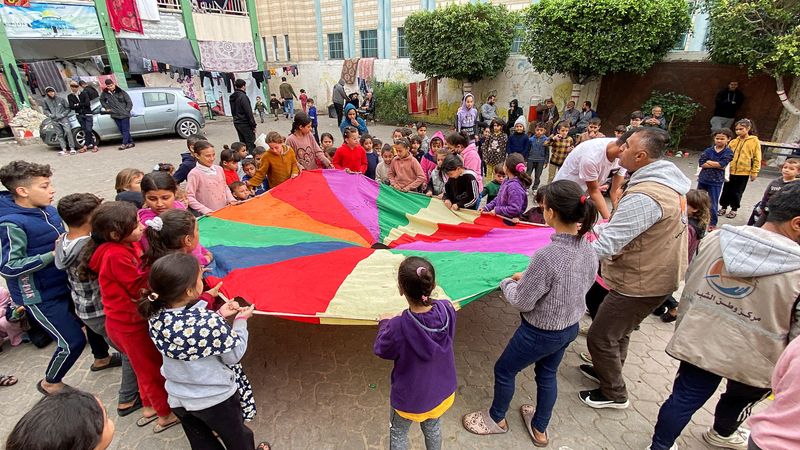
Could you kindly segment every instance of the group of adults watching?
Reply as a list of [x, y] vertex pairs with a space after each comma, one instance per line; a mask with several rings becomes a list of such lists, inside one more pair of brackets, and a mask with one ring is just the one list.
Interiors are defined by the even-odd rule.
[[[536, 107], [537, 120], [545, 124], [547, 130], [551, 130], [560, 120], [569, 122], [571, 135], [583, 133], [587, 128], [591, 119], [599, 115], [592, 109], [592, 101], [583, 101], [580, 111], [576, 109], [576, 102], [569, 100], [561, 115], [552, 98], [547, 98], [544, 103]], [[479, 130], [490, 127], [492, 120], [500, 118], [496, 104], [496, 95], [488, 95], [486, 102], [480, 106], [477, 123]], [[525, 116], [524, 110], [519, 105], [518, 99], [512, 99], [507, 110], [506, 133], [510, 133], [517, 119]]]

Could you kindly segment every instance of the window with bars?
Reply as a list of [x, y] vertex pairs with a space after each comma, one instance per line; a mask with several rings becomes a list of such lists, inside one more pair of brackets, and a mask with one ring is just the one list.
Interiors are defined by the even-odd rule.
[[285, 51], [286, 60], [291, 62], [291, 54], [289, 40], [289, 35], [284, 35]]
[[524, 29], [522, 25], [515, 25], [515, 32], [514, 37], [512, 41], [511, 52], [512, 54], [516, 54], [520, 53], [520, 49], [522, 44], [524, 33]]
[[275, 61], [279, 61], [278, 50], [278, 41], [277, 36], [272, 36], [273, 44], [273, 49], [274, 59]]
[[344, 59], [343, 38], [343, 33], [328, 33], [328, 47], [329, 59]]
[[360, 30], [361, 58], [378, 58], [377, 34], [377, 30]]
[[397, 41], [398, 45], [397, 56], [399, 58], [408, 58], [409, 54], [407, 45], [404, 33], [404, 28], [400, 26], [397, 30]]

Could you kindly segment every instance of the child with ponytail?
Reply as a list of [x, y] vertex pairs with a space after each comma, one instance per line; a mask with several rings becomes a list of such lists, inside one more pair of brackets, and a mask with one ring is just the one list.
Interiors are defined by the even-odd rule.
[[[199, 245], [199, 237], [196, 217], [186, 210], [172, 209], [145, 221], [146, 228], [145, 235], [149, 244], [142, 257], [142, 266], [145, 270], [150, 267], [160, 258], [172, 252], [180, 252], [194, 255], [194, 251]], [[199, 260], [202, 266], [211, 261]]]
[[425, 440], [427, 450], [441, 449], [440, 417], [453, 405], [457, 383], [453, 349], [456, 320], [456, 313], [449, 300], [436, 300], [430, 297], [436, 285], [434, 268], [428, 260], [420, 257], [408, 257], [400, 265], [398, 272], [399, 293], [406, 298], [410, 307], [400, 313], [381, 316], [378, 333], [374, 346], [374, 353], [381, 358], [394, 361], [390, 401], [391, 405], [390, 446], [393, 450], [408, 449], [407, 434], [412, 422], [420, 423]]
[[97, 279], [106, 318], [106, 329], [109, 339], [127, 356], [137, 378], [144, 415], [137, 421], [137, 426], [143, 427], [157, 419], [153, 432], [159, 433], [175, 425], [179, 422], [169, 407], [164, 386], [165, 379], [161, 374], [161, 357], [149, 338], [147, 324], [138, 312], [136, 300], [147, 285], [147, 280], [140, 270], [142, 252], [139, 244], [144, 228], [138, 221], [136, 208], [132, 203], [115, 201], [101, 204], [95, 210], [91, 218], [92, 239], [86, 245], [82, 253], [78, 274], [84, 279]]
[[539, 188], [544, 191], [542, 207], [546, 223], [555, 230], [550, 243], [534, 253], [526, 270], [502, 281], [501, 288], [507, 301], [521, 312], [521, 324], [494, 366], [495, 381], [493, 402], [490, 408], [470, 413], [463, 417], [463, 425], [470, 432], [481, 435], [506, 433], [509, 427], [506, 416], [515, 388], [515, 375], [533, 364], [537, 386], [536, 405], [523, 405], [520, 410], [524, 422], [535, 446], [544, 448], [548, 443], [547, 429], [557, 397], [557, 371], [567, 346], [578, 336], [579, 321], [585, 310], [584, 296], [594, 281], [598, 266], [598, 258], [584, 235], [591, 230], [597, 215], [597, 210], [592, 201], [584, 195], [578, 184], [564, 179]]
[[[153, 172], [144, 176], [141, 183], [141, 187], [144, 198], [144, 208], [138, 211], [138, 217], [141, 224], [148, 228], [147, 222], [152, 220], [167, 211], [175, 209], [176, 210], [187, 211], [185, 204], [176, 199], [176, 193], [178, 189], [177, 184], [171, 176], [164, 172]], [[213, 254], [197, 242], [197, 244], [191, 252], [198, 260], [202, 266], [207, 266], [213, 259]], [[145, 231], [140, 242], [143, 250], [147, 250], [149, 247], [148, 233]]]
[[[145, 293], [139, 303], [139, 311], [147, 320], [150, 338], [160, 354], [158, 359], [162, 366], [169, 405], [180, 419], [183, 428], [192, 448], [218, 448], [220, 439], [227, 449], [248, 450], [256, 448], [253, 431], [244, 424], [256, 414], [250, 384], [242, 374], [240, 362], [247, 348], [248, 342], [247, 320], [253, 315], [254, 306], [240, 307], [234, 302], [227, 303], [216, 312], [206, 309], [206, 299], [217, 294], [219, 286], [203, 294], [202, 268], [190, 254], [177, 252], [162, 257], [153, 263], [148, 278], [151, 291]], [[257, 449], [269, 449], [269, 444], [262, 442]], [[230, 326], [225, 318], [236, 315]]]
[[519, 153], [512, 153], [506, 157], [504, 165], [504, 171], [506, 176], [505, 180], [501, 186], [497, 196], [484, 207], [478, 210], [482, 212], [486, 211], [492, 215], [498, 215], [510, 219], [514, 222], [518, 222], [528, 206], [527, 189], [531, 186], [532, 180], [526, 169], [524, 156]]

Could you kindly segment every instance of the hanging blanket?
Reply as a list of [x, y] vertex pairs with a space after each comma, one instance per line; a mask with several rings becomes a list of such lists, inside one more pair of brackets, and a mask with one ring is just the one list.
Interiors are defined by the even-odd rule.
[[8, 85], [4, 74], [0, 74], [0, 117], [5, 127], [11, 121], [18, 111], [14, 97]]
[[44, 89], [49, 86], [54, 88], [58, 92], [66, 91], [67, 88], [62, 75], [55, 62], [56, 61], [42, 61], [29, 63], [29, 67], [37, 82], [37, 85], [44, 96]]
[[250, 72], [257, 69], [257, 62], [255, 56], [254, 47], [252, 42], [231, 42], [209, 41], [198, 41], [203, 69], [207, 71], [230, 72]]
[[429, 111], [438, 109], [438, 78], [429, 78], [427, 81], [426, 110]]
[[358, 63], [358, 68], [357, 72], [358, 74], [358, 78], [360, 78], [368, 81], [373, 79], [374, 73], [374, 64], [375, 58], [361, 58]]
[[[128, 56], [129, 73], [146, 73], [157, 71], [157, 67], [152, 67], [152, 60], [181, 68], [198, 69], [199, 63], [195, 57], [190, 43], [188, 39], [168, 40], [144, 39], [129, 39], [119, 38], [121, 48]], [[143, 60], [151, 60], [150, 71]]]
[[117, 32], [123, 30], [143, 34], [143, 29], [135, 0], [106, 0], [109, 16], [111, 28]]
[[342, 68], [341, 77], [345, 82], [347, 84], [354, 84], [356, 81], [356, 75], [358, 66], [359, 58], [350, 59], [344, 60]]

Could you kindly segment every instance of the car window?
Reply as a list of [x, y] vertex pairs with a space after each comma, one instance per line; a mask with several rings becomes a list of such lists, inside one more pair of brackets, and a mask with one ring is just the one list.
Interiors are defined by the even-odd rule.
[[175, 96], [172, 94], [161, 92], [147, 92], [143, 94], [144, 103], [145, 107], [150, 107], [159, 106], [170, 105], [174, 104]]

